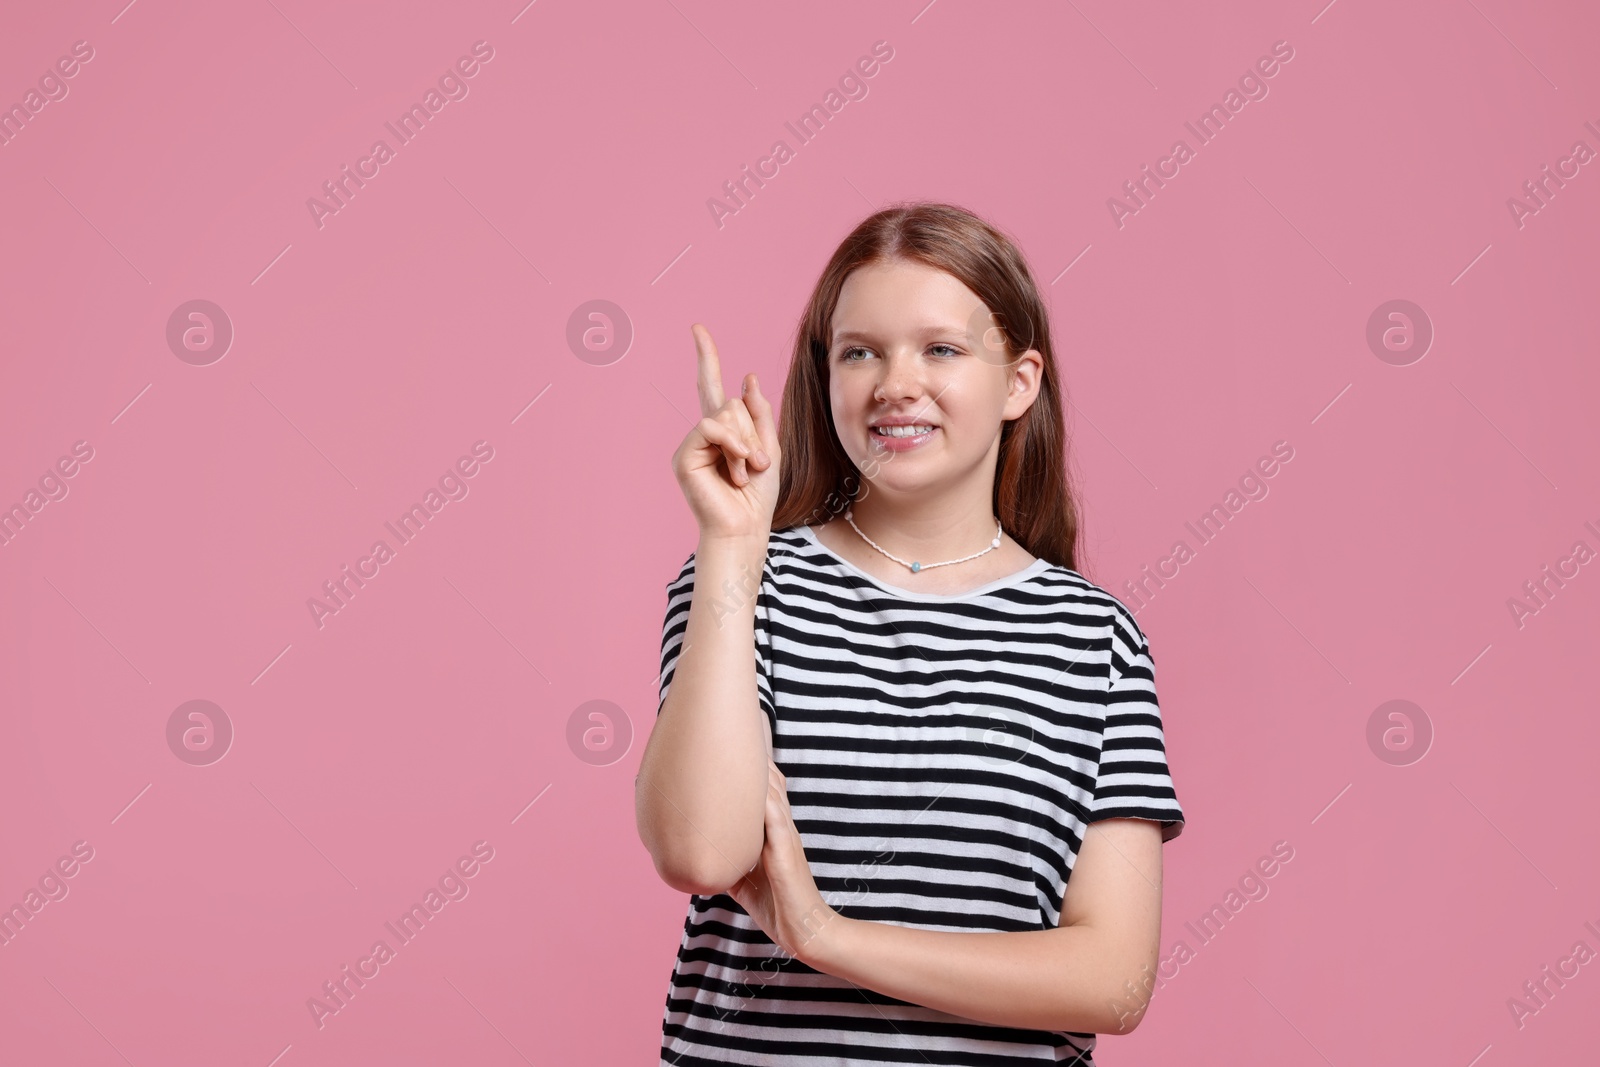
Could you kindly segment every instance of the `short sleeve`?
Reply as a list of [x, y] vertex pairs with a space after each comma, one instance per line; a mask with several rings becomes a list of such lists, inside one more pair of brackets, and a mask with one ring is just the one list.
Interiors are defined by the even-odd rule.
[[[758, 706], [769, 718], [773, 736], [778, 736], [770, 667], [768, 619], [769, 597], [768, 587], [771, 577], [770, 555], [760, 576], [751, 575], [749, 580], [741, 585], [722, 590], [717, 602], [729, 612], [742, 596], [755, 596], [754, 643]], [[667, 583], [667, 604], [662, 631], [660, 683], [657, 716], [662, 711], [682, 649], [694, 591], [695, 554], [691, 553], [677, 577]]]
[[1156, 696], [1153, 660], [1144, 633], [1119, 621], [1112, 625], [1111, 652], [1111, 679], [1107, 693], [1102, 741], [1093, 800], [1087, 822], [1111, 818], [1136, 818], [1160, 822], [1163, 842], [1177, 837], [1184, 828], [1184, 813], [1177, 799], [1166, 756], [1161, 714]]

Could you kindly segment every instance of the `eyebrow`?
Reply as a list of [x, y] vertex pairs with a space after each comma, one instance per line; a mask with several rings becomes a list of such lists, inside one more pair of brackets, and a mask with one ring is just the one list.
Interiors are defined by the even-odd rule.
[[[947, 324], [931, 324], [922, 326], [913, 331], [914, 335], [925, 337], [947, 336], [963, 338], [967, 335], [963, 328]], [[846, 330], [834, 334], [833, 342], [835, 346], [842, 342], [853, 341], [873, 342], [878, 339], [870, 331]]]

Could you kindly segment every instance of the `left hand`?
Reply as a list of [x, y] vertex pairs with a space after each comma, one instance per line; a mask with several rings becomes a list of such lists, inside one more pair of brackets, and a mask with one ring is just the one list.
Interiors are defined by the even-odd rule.
[[787, 799], [785, 776], [769, 758], [769, 785], [765, 813], [765, 839], [757, 866], [728, 891], [776, 945], [787, 954], [808, 963], [815, 952], [818, 936], [842, 917], [824, 901], [815, 883]]

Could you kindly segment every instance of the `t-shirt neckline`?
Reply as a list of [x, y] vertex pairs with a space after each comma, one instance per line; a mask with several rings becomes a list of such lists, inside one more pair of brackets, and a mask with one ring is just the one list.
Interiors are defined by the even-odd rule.
[[949, 603], [964, 601], [1001, 589], [1011, 587], [1051, 568], [1052, 564], [1044, 558], [1037, 558], [1027, 567], [963, 593], [955, 594], [937, 594], [905, 589], [883, 581], [866, 572], [839, 555], [822, 542], [808, 523], [799, 528], [802, 535], [838, 566], [864, 579], [879, 589], [899, 598], [916, 601]]

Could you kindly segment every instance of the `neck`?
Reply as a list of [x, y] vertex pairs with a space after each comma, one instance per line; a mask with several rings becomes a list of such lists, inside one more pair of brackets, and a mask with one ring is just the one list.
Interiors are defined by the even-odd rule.
[[914, 506], [896, 506], [881, 494], [870, 493], [851, 507], [852, 520], [862, 533], [894, 556], [926, 562], [938, 562], [967, 556], [987, 548], [997, 535], [997, 521], [986, 496], [981, 507], [952, 508], [947, 504]]

